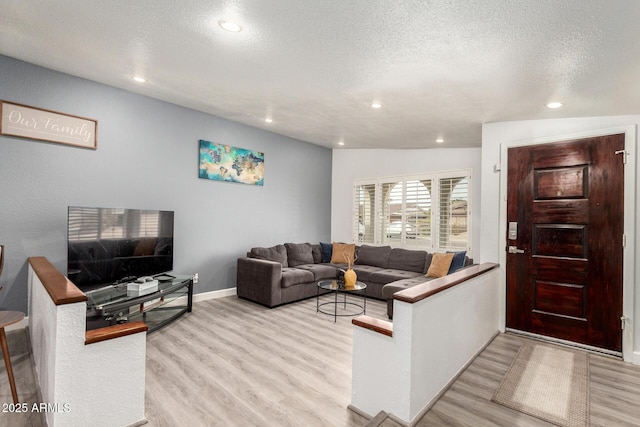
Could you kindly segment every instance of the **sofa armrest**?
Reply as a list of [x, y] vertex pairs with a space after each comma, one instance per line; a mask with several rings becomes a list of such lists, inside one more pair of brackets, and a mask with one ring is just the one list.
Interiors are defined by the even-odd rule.
[[281, 291], [282, 265], [277, 262], [244, 257], [237, 260], [237, 293], [238, 297], [244, 298], [261, 304], [269, 307], [273, 307], [281, 303]]

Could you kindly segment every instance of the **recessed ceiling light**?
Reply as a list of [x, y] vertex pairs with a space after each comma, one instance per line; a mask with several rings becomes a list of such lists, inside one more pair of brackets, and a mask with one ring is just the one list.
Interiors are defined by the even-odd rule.
[[564, 104], [560, 102], [551, 102], [545, 105], [550, 109], [554, 109], [562, 107]]
[[273, 119], [269, 118], [265, 118], [265, 122], [268, 123], [272, 123], [273, 121]]
[[377, 109], [381, 108], [382, 106], [382, 104], [378, 102], [373, 102], [371, 105], [372, 108]]
[[238, 24], [234, 22], [225, 20], [220, 20], [219, 23], [220, 27], [227, 31], [234, 32], [240, 32], [243, 28]]
[[342, 141], [340, 141], [339, 140], [338, 145], [343, 146], [346, 144]]
[[146, 81], [146, 79], [140, 76], [134, 76], [133, 79], [134, 80], [137, 82], [141, 83], [145, 83]]
[[444, 143], [444, 139], [440, 138], [439, 138], [435, 140], [435, 142], [441, 144], [439, 143]]

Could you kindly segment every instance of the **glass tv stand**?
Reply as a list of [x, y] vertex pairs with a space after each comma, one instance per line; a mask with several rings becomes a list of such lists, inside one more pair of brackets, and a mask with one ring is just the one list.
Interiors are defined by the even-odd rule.
[[127, 294], [127, 283], [112, 285], [85, 293], [87, 297], [87, 331], [117, 324], [140, 320], [147, 324], [149, 334], [173, 321], [185, 313], [192, 311], [193, 293], [193, 283], [192, 276], [174, 276], [166, 274], [162, 274], [153, 277], [158, 281], [158, 290], [142, 295]]

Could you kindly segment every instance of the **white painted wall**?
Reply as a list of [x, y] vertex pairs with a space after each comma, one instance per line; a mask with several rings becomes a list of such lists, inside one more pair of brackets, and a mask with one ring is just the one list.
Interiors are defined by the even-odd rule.
[[56, 306], [37, 276], [29, 265], [29, 331], [37, 378], [42, 394], [43, 403], [58, 404], [59, 411], [45, 413], [47, 424], [52, 427], [61, 426], [125, 426], [144, 421], [146, 333], [139, 333], [97, 343], [85, 345], [86, 302]]
[[494, 269], [452, 288], [431, 296], [415, 304], [394, 301], [393, 338], [354, 325], [353, 332], [352, 406], [372, 416], [383, 410], [394, 415], [409, 424], [423, 415], [424, 411], [447, 385], [498, 332], [498, 320], [499, 286], [498, 269]]
[[372, 417], [382, 410], [388, 411], [396, 415], [409, 413], [410, 404], [411, 364], [411, 325], [404, 325], [410, 327], [397, 328], [391, 337], [353, 325], [352, 346], [352, 384], [351, 405]]
[[627, 141], [626, 148], [631, 154], [628, 158], [625, 177], [625, 232], [627, 236], [624, 264], [624, 314], [629, 320], [623, 336], [623, 353], [625, 360], [640, 364], [640, 270], [635, 266], [640, 265], [640, 253], [637, 249], [640, 241], [640, 228], [637, 223], [637, 214], [640, 210], [640, 188], [638, 184], [637, 166], [640, 159], [637, 148], [637, 127], [640, 122], [640, 116], [636, 115], [618, 116], [491, 123], [483, 125], [482, 148], [482, 172], [481, 207], [482, 228], [480, 232], [480, 262], [501, 262], [501, 327], [504, 328], [505, 316], [504, 250], [506, 243], [504, 230], [506, 226], [501, 219], [506, 192], [500, 185], [502, 172], [494, 172], [494, 165], [499, 164], [505, 165], [506, 159], [501, 159], [502, 145], [525, 144], [564, 139], [570, 137], [601, 134], [615, 128], [618, 132], [626, 130], [634, 135]]
[[[498, 332], [498, 289], [497, 270], [492, 270], [483, 275], [419, 302], [412, 311], [413, 319], [412, 375], [410, 419], [415, 419], [422, 410], [460, 371]], [[403, 304], [405, 312], [408, 304]]]
[[472, 199], [472, 256], [479, 252], [479, 243], [480, 215], [479, 202], [481, 187], [481, 148], [443, 148], [441, 149], [405, 150], [381, 149], [365, 150], [359, 149], [337, 149], [333, 151], [332, 178], [331, 240], [336, 241], [352, 242], [352, 193], [354, 180], [386, 176], [403, 175], [450, 170], [467, 169], [472, 169], [472, 185], [471, 189]]

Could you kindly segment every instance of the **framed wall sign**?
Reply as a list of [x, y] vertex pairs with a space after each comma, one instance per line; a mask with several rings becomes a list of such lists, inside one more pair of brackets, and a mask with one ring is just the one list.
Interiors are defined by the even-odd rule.
[[0, 135], [4, 135], [63, 144], [92, 149], [97, 149], [97, 120], [71, 115], [24, 105], [0, 100]]

